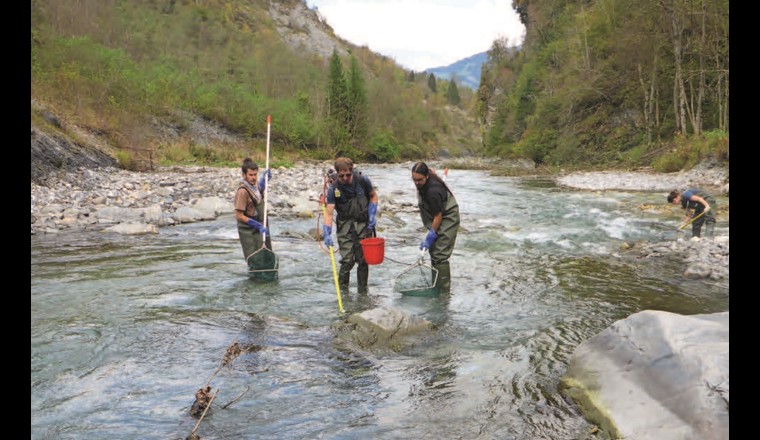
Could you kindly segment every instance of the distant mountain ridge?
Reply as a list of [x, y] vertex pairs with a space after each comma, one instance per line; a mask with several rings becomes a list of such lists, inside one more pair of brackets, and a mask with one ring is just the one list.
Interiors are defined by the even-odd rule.
[[434, 74], [438, 78], [449, 80], [454, 76], [457, 86], [464, 86], [474, 90], [479, 88], [481, 71], [483, 65], [488, 59], [487, 51], [484, 51], [455, 62], [447, 66], [443, 66], [426, 69], [424, 72]]

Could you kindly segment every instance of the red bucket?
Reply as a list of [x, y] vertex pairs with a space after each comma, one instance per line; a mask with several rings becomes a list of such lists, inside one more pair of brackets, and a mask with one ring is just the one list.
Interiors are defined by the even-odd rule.
[[384, 258], [384, 238], [379, 238], [375, 237], [373, 238], [367, 238], [360, 241], [364, 256], [365, 262], [369, 265], [373, 265], [382, 263]]

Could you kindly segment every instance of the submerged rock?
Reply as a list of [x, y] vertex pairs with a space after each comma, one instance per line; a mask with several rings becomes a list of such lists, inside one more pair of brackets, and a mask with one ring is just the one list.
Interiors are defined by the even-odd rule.
[[368, 349], [376, 347], [386, 347], [397, 349], [404, 345], [407, 337], [433, 329], [433, 324], [423, 318], [409, 314], [403, 310], [385, 307], [378, 307], [358, 313], [350, 315], [342, 328], [343, 334], [348, 335], [352, 340], [363, 348]]

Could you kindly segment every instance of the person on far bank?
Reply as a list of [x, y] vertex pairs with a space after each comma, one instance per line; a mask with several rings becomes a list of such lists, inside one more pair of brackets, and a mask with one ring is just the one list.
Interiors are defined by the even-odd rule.
[[[695, 219], [692, 223], [692, 236], [697, 237], [701, 237], [701, 229], [703, 225], [706, 225], [705, 235], [710, 238], [713, 237], [716, 220], [715, 214], [717, 206], [716, 202], [713, 196], [707, 192], [698, 188], [692, 188], [681, 192], [677, 190], [671, 191], [667, 197], [668, 203], [679, 205], [685, 210], [685, 217], [684, 222]], [[693, 209], [693, 213], [689, 212]], [[700, 216], [703, 212], [705, 214]]]
[[458, 204], [452, 192], [443, 180], [423, 162], [417, 162], [411, 169], [411, 175], [418, 192], [418, 205], [423, 226], [429, 230], [420, 245], [420, 249], [427, 249], [431, 259], [431, 263], [438, 271], [438, 282], [440, 289], [440, 293], [449, 293], [451, 280], [449, 259], [453, 251], [455, 244], [460, 224], [460, 218]]
[[376, 225], [376, 218], [378, 203], [378, 195], [369, 178], [354, 169], [354, 165], [350, 158], [340, 157], [334, 161], [334, 168], [337, 173], [337, 180], [333, 182], [327, 190], [325, 215], [322, 234], [325, 246], [329, 247], [334, 245], [332, 240], [333, 220], [335, 220], [337, 241], [341, 259], [339, 274], [339, 286], [342, 291], [347, 291], [353, 266], [357, 264], [357, 283], [359, 293], [367, 293], [368, 279], [368, 265], [365, 261], [363, 251], [359, 242], [365, 238], [371, 237]]
[[250, 158], [245, 158], [242, 163], [242, 179], [236, 191], [234, 202], [238, 233], [244, 256], [247, 262], [249, 256], [262, 247], [262, 234], [266, 234], [266, 247], [272, 251], [271, 240], [267, 225], [263, 224], [264, 211], [265, 207], [263, 197], [263, 193], [266, 187], [267, 181], [271, 179], [271, 171], [267, 168], [259, 180], [258, 175], [259, 166]]

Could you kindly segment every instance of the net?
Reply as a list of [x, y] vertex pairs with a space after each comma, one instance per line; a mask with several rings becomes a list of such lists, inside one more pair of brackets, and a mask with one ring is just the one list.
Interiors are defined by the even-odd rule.
[[424, 260], [424, 249], [418, 260], [396, 276], [394, 280], [394, 290], [404, 295], [411, 296], [434, 296], [439, 294], [439, 286], [437, 285], [438, 277], [438, 270]]
[[271, 250], [265, 247], [263, 247], [251, 254], [247, 259], [249, 276], [262, 281], [272, 281], [278, 279], [278, 270], [279, 262], [276, 254]]

